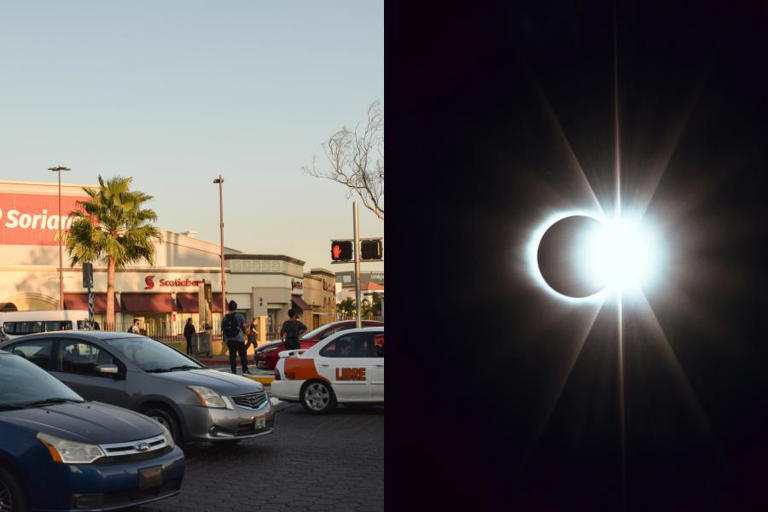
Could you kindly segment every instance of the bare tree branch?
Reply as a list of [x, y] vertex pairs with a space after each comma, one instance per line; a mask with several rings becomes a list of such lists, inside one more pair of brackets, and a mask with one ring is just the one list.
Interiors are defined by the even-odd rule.
[[358, 196], [364, 206], [374, 213], [379, 219], [384, 220], [384, 122], [382, 109], [380, 101], [375, 101], [369, 106], [366, 125], [361, 129], [358, 125], [352, 132], [344, 126], [330, 136], [322, 146], [330, 166], [321, 170], [316, 164], [316, 155], [313, 159], [311, 168], [303, 167], [303, 171], [312, 176], [331, 180], [347, 187], [350, 193]]

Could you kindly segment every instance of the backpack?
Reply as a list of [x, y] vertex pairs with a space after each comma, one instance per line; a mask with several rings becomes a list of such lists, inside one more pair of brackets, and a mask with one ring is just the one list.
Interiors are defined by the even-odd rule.
[[222, 324], [222, 331], [225, 338], [236, 338], [240, 332], [240, 328], [236, 314], [232, 313], [228, 313], [224, 318]]

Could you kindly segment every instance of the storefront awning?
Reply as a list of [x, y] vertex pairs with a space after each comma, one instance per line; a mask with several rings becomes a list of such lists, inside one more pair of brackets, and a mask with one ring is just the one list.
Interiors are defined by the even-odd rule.
[[17, 306], [13, 303], [0, 303], [0, 311], [5, 312], [13, 312], [18, 311]]
[[[64, 293], [64, 309], [69, 310], [88, 310], [88, 298], [87, 293]], [[105, 293], [94, 293], [94, 314], [105, 314], [107, 302], [106, 298], [107, 294]], [[114, 300], [115, 308], [115, 312], [120, 312], [120, 305], [116, 299]]]
[[[178, 311], [184, 313], [199, 313], [198, 294], [197, 292], [178, 292], [176, 295], [178, 306]], [[222, 313], [221, 302], [221, 293], [212, 293], [212, 313]]]
[[175, 311], [175, 305], [170, 293], [121, 293], [123, 312], [127, 313], [136, 314], [169, 313]]
[[299, 295], [291, 295], [291, 299], [294, 307], [300, 309], [304, 311], [311, 311], [312, 309], [310, 305], [305, 302], [303, 298]]

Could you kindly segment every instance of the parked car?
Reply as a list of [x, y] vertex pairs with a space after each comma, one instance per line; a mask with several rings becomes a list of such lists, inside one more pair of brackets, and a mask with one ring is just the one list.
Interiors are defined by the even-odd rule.
[[75, 331], [25, 336], [0, 344], [0, 348], [22, 356], [46, 370], [87, 399], [113, 404], [140, 412], [158, 421], [170, 431], [177, 443], [198, 441], [229, 442], [270, 434], [274, 425], [274, 409], [262, 385], [244, 377], [209, 369], [192, 358], [160, 342], [144, 336], [125, 333], [101, 331]]
[[53, 310], [45, 311], [0, 312], [0, 342], [20, 336], [29, 334], [65, 330], [80, 330], [87, 329], [88, 311], [72, 310]]
[[306, 411], [315, 414], [330, 412], [338, 404], [384, 404], [384, 327], [351, 329], [336, 333], [306, 350], [282, 351], [275, 372], [275, 379], [271, 386], [272, 394], [283, 401], [299, 401]]
[[[300, 339], [300, 349], [309, 349], [318, 342], [333, 334], [356, 327], [356, 320], [345, 320], [325, 324], [303, 335]], [[256, 367], [260, 369], [270, 370], [274, 370], [279, 358], [279, 352], [285, 350], [285, 345], [280, 341], [276, 341], [262, 346], [255, 350], [254, 356]], [[384, 322], [369, 320], [364, 320], [361, 322], [363, 327], [383, 326]]]
[[184, 473], [184, 457], [166, 428], [146, 417], [125, 409], [96, 402], [88, 402], [68, 387], [30, 362], [4, 351], [0, 351], [0, 511], [19, 512], [29, 510], [108, 510], [138, 505], [178, 495]]

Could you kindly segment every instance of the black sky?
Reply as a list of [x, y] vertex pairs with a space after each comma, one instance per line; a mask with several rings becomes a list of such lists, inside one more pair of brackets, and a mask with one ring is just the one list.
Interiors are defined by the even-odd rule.
[[662, 342], [636, 310], [625, 311], [626, 497], [622, 489], [615, 310], [608, 306], [600, 313], [560, 396], [558, 392], [593, 310], [560, 303], [537, 288], [519, 264], [530, 231], [552, 211], [589, 206], [589, 199], [565, 140], [605, 208], [612, 207], [614, 185], [613, 4], [609, 2], [506, 2], [452, 5], [393, 1], [386, 4], [386, 81], [388, 194], [393, 206], [387, 224], [388, 318], [395, 341], [388, 370], [387, 451], [387, 507], [393, 511], [441, 505], [448, 509], [591, 510], [675, 510], [750, 510], [768, 504], [763, 489], [768, 457], [768, 369], [766, 357], [766, 164], [768, 11], [765, 7], [703, 2], [619, 2], [617, 13], [623, 204], [648, 204], [647, 217], [664, 231], [670, 254], [665, 285], [647, 296], [668, 342]]

